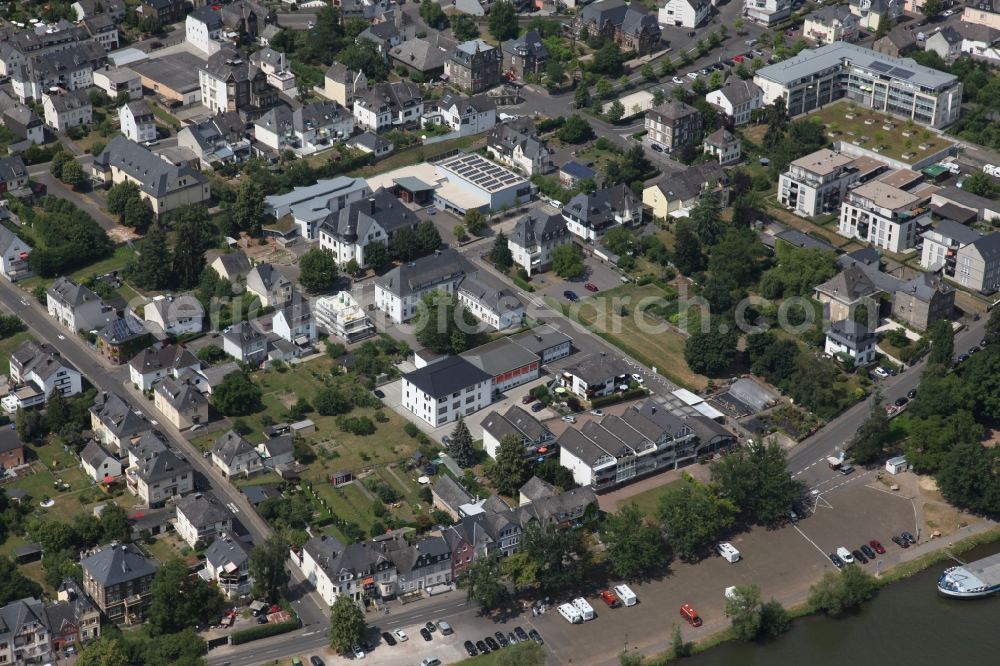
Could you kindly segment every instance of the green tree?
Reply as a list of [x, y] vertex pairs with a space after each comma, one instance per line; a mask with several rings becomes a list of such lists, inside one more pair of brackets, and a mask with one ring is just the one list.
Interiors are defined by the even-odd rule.
[[573, 279], [581, 276], [584, 272], [584, 267], [582, 250], [574, 243], [570, 242], [557, 246], [551, 253], [553, 271], [560, 277], [564, 279]]
[[755, 232], [748, 228], [739, 228], [727, 227], [716, 241], [710, 250], [709, 269], [716, 276], [725, 276], [741, 288], [748, 288], [757, 281], [761, 259], [765, 255], [760, 243], [753, 242], [757, 237]]
[[151, 600], [148, 612], [148, 621], [155, 634], [170, 634], [198, 624], [206, 624], [212, 619], [218, 617], [223, 605], [223, 600], [217, 587], [197, 576], [191, 576], [186, 563], [178, 557], [167, 561], [157, 571], [150, 586]]
[[524, 454], [524, 443], [519, 435], [511, 433], [501, 439], [496, 455], [496, 462], [492, 471], [492, 479], [498, 492], [509, 497], [516, 496], [520, 488], [524, 484], [527, 470]]
[[124, 644], [120, 639], [111, 638], [104, 636], [99, 639], [86, 644], [80, 652], [76, 662], [77, 666], [130, 666], [130, 659]]
[[449, 443], [447, 445], [448, 454], [460, 467], [469, 468], [475, 464], [476, 458], [472, 436], [463, 418], [460, 416], [451, 434]]
[[212, 395], [213, 404], [223, 414], [227, 416], [244, 416], [255, 413], [261, 409], [261, 389], [250, 377], [246, 372], [236, 371], [225, 376]]
[[827, 572], [820, 581], [811, 587], [808, 602], [814, 609], [835, 617], [840, 616], [874, 596], [877, 586], [875, 579], [858, 566], [852, 564], [839, 572]]
[[262, 543], [256, 546], [250, 551], [249, 560], [249, 572], [254, 581], [253, 588], [253, 594], [256, 598], [276, 601], [284, 591], [290, 579], [290, 574], [286, 565], [286, 561], [289, 550], [289, 544], [280, 534], [273, 534]]
[[5, 556], [0, 556], [0, 605], [5, 605], [9, 602], [28, 597], [40, 597], [43, 588], [38, 583], [24, 576], [13, 561]]
[[324, 387], [318, 391], [313, 401], [313, 405], [320, 415], [330, 416], [344, 414], [348, 413], [352, 407], [352, 403], [345, 394], [335, 387]]
[[66, 423], [70, 416], [69, 411], [69, 403], [58, 388], [54, 388], [49, 395], [45, 405], [45, 424], [49, 432], [58, 432]]
[[881, 390], [877, 389], [872, 396], [870, 403], [871, 408], [867, 419], [861, 425], [847, 444], [846, 449], [847, 454], [858, 464], [865, 465], [878, 461], [883, 456], [883, 448], [889, 433], [889, 419], [884, 407]]
[[485, 611], [489, 611], [499, 607], [509, 598], [509, 592], [502, 579], [501, 567], [499, 561], [494, 558], [478, 558], [470, 569], [465, 572], [462, 583], [466, 589], [468, 603], [475, 602]]
[[673, 258], [673, 263], [682, 274], [689, 276], [704, 269], [705, 265], [705, 258], [700, 240], [695, 232], [693, 224], [687, 220], [681, 220], [676, 224]]
[[429, 27], [434, 29], [441, 30], [447, 27], [449, 23], [449, 19], [442, 9], [440, 5], [432, 0], [421, 0], [419, 12], [420, 16]]
[[621, 102], [615, 99], [608, 107], [606, 114], [607, 118], [612, 122], [616, 122], [622, 119], [625, 114], [625, 109]]
[[207, 645], [204, 639], [192, 629], [186, 629], [178, 633], [156, 636], [144, 642], [143, 661], [144, 666], [205, 666], [205, 661], [201, 657], [207, 653]]
[[504, 578], [511, 583], [516, 590], [521, 591], [536, 588], [538, 584], [537, 573], [537, 564], [525, 551], [518, 551], [502, 559], [501, 568]]
[[765, 444], [757, 443], [736, 449], [711, 465], [711, 477], [721, 496], [729, 500], [738, 508], [743, 519], [751, 523], [769, 525], [784, 519], [790, 506], [803, 495], [803, 486], [792, 478], [787, 470], [787, 460], [784, 450], [772, 439]]
[[544, 526], [531, 522], [522, 533], [522, 548], [536, 564], [538, 584], [544, 592], [554, 592], [575, 586], [586, 577], [591, 563], [591, 553], [583, 539], [583, 532], [579, 530], [566, 530], [553, 526]]
[[718, 197], [714, 192], [704, 192], [692, 209], [688, 218], [702, 245], [707, 246], [713, 245], [725, 234], [725, 224], [722, 219], [722, 207]]
[[363, 256], [365, 265], [377, 270], [386, 265], [389, 261], [389, 250], [387, 246], [380, 242], [373, 241], [364, 246]]
[[52, 176], [58, 179], [61, 179], [62, 170], [66, 163], [73, 160], [72, 156], [63, 150], [61, 149], [53, 155], [50, 164], [50, 172]]
[[674, 553], [685, 561], [694, 561], [704, 554], [709, 546], [720, 539], [733, 525], [738, 512], [737, 507], [729, 500], [716, 496], [708, 486], [692, 481], [668, 489], [661, 498], [657, 514]]
[[962, 187], [963, 191], [980, 196], [991, 199], [997, 198], [1000, 194], [1000, 188], [992, 177], [981, 171], [977, 171], [968, 175], [962, 183]]
[[546, 64], [545, 73], [549, 85], [554, 86], [560, 86], [565, 78], [565, 70], [563, 66], [559, 61], [552, 59]]
[[624, 56], [614, 40], [608, 39], [604, 43], [594, 54], [593, 58], [590, 65], [590, 70], [595, 73], [610, 76], [617, 76], [622, 69], [624, 61]]
[[129, 267], [129, 274], [139, 287], [152, 290], [163, 290], [169, 288], [173, 283], [173, 275], [171, 269], [172, 254], [167, 246], [167, 236], [161, 225], [155, 225], [141, 241], [139, 256]]
[[762, 605], [760, 611], [761, 622], [758, 637], [773, 639], [789, 630], [791, 624], [791, 619], [789, 613], [778, 601], [772, 599]]
[[125, 206], [125, 210], [120, 220], [123, 225], [134, 229], [139, 233], [145, 232], [149, 227], [153, 219], [154, 215], [152, 208], [148, 201], [144, 199], [136, 197], [128, 201]]
[[306, 290], [312, 293], [329, 292], [336, 284], [338, 273], [336, 261], [331, 253], [319, 248], [313, 248], [307, 252], [299, 259], [300, 277], [300, 282]]
[[503, 650], [495, 661], [496, 666], [542, 666], [545, 662], [545, 654], [541, 646], [532, 641], [518, 643]]
[[173, 281], [179, 288], [188, 289], [198, 286], [201, 275], [205, 268], [204, 252], [211, 246], [215, 232], [209, 222], [206, 207], [190, 205], [174, 211], [171, 216], [171, 224], [175, 233], [175, 241], [172, 264]]
[[911, 417], [911, 436], [904, 444], [904, 451], [908, 461], [918, 472], [933, 473], [939, 470], [948, 454], [960, 443], [980, 440], [983, 433], [982, 426], [976, 422], [972, 414], [968, 411], [960, 410], [949, 414], [924, 417]]
[[125, 542], [130, 539], [131, 529], [126, 511], [119, 505], [113, 502], [109, 502], [104, 505], [99, 518], [99, 525], [101, 533], [100, 542], [106, 543], [117, 541]]
[[671, 654], [674, 659], [677, 659], [690, 656], [692, 649], [692, 645], [689, 643], [684, 641], [679, 627], [675, 623], [672, 628], [671, 641]]
[[587, 87], [583, 85], [579, 85], [574, 94], [574, 105], [579, 109], [589, 106], [591, 99]]
[[331, 621], [328, 635], [331, 647], [339, 653], [347, 653], [353, 645], [359, 644], [363, 641], [367, 626], [364, 615], [359, 607], [349, 595], [339, 595], [331, 608]]
[[508, 244], [508, 240], [505, 234], [501, 231], [496, 236], [489, 256], [491, 263], [498, 268], [505, 270], [509, 269], [513, 264], [513, 256]]
[[265, 195], [263, 187], [258, 180], [251, 178], [245, 178], [240, 181], [235, 200], [228, 210], [229, 219], [236, 230], [248, 232], [251, 236], [259, 236], [261, 232]]
[[605, 77], [600, 77], [595, 84], [595, 94], [601, 99], [605, 99], [613, 95], [613, 86]]
[[418, 306], [415, 326], [417, 340], [424, 346], [438, 353], [460, 353], [476, 345], [481, 337], [477, 332], [477, 323], [473, 315], [459, 303], [456, 294], [436, 290], [423, 296]]
[[691, 370], [700, 374], [717, 375], [729, 369], [736, 359], [738, 351], [737, 347], [738, 339], [736, 335], [730, 332], [707, 331], [709, 332], [696, 331], [685, 341], [684, 357], [685, 361]]
[[606, 555], [612, 572], [615, 576], [627, 579], [633, 579], [646, 574], [660, 571], [666, 564], [665, 549], [660, 528], [647, 522], [635, 503], [629, 503], [618, 509], [617, 513], [608, 515], [604, 521], [602, 537], [607, 549]]
[[936, 364], [947, 366], [951, 364], [954, 353], [954, 332], [950, 324], [947, 320], [939, 320], [930, 325], [927, 335], [931, 342], [931, 347], [927, 361], [928, 365]]
[[[449, 19], [454, 37], [460, 42], [464, 42], [470, 40], [480, 37], [480, 31], [475, 19], [470, 15], [458, 13], [454, 15]], [[421, 12], [423, 12], [423, 5], [421, 5]], [[438, 3], [431, 3], [436, 5]]]
[[363, 72], [370, 81], [382, 81], [386, 79], [389, 73], [388, 61], [374, 42], [364, 39], [359, 39], [343, 48], [338, 54], [338, 59], [349, 69]]
[[508, 0], [499, 0], [492, 5], [489, 13], [488, 26], [490, 34], [499, 42], [501, 42], [512, 39], [517, 36], [518, 32], [517, 14], [512, 3]]
[[78, 162], [74, 159], [70, 159], [62, 166], [59, 177], [62, 182], [74, 189], [78, 189], [85, 181], [86, 177], [82, 168]]
[[943, 0], [924, 0], [920, 10], [927, 18], [931, 18], [941, 13], [945, 7]]
[[735, 592], [726, 596], [725, 610], [726, 616], [731, 619], [733, 632], [737, 639], [745, 641], [751, 641], [757, 637], [761, 627], [761, 600], [759, 587], [753, 584], [736, 586]]
[[463, 218], [464, 223], [469, 232], [477, 236], [482, 235], [487, 226], [487, 218], [479, 209], [469, 209], [465, 214]]
[[671, 59], [669, 57], [663, 59], [660, 64], [659, 69], [659, 75], [662, 77], [670, 76], [677, 70]]
[[646, 81], [651, 82], [656, 80], [657, 76], [651, 63], [646, 63], [640, 68], [640, 73]]
[[973, 512], [985, 514], [993, 514], [1000, 513], [1000, 451], [995, 448], [987, 448], [977, 441], [965, 441], [957, 444], [944, 456], [938, 472], [935, 478], [942, 494], [949, 503]]
[[556, 132], [556, 137], [561, 141], [572, 144], [580, 144], [589, 140], [594, 137], [594, 131], [588, 122], [583, 118], [573, 113]]

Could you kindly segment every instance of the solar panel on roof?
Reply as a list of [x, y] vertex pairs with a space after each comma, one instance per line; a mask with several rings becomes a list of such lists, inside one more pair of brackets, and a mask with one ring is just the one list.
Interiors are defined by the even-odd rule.
[[903, 79], [908, 79], [915, 75], [912, 71], [901, 68], [894, 68], [889, 72], [892, 76]]
[[873, 61], [869, 67], [871, 69], [881, 72], [887, 72], [892, 69], [892, 65], [881, 61]]

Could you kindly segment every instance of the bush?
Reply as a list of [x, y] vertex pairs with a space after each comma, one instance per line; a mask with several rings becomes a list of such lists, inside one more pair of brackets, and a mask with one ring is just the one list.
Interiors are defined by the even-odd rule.
[[645, 389], [641, 388], [635, 388], [620, 393], [616, 393], [612, 395], [596, 398], [590, 401], [592, 408], [597, 408], [614, 404], [625, 401], [642, 397], [646, 395]]
[[366, 416], [356, 417], [350, 417], [340, 416], [337, 420], [337, 425], [340, 430], [360, 436], [367, 436], [375, 433], [376, 429], [374, 422]]
[[251, 627], [247, 629], [236, 631], [231, 636], [231, 645], [237, 645], [290, 632], [298, 629], [301, 624], [298, 618], [285, 622], [264, 624]]
[[418, 428], [415, 424], [411, 422], [407, 422], [404, 427], [404, 432], [412, 438], [415, 438], [420, 432]]

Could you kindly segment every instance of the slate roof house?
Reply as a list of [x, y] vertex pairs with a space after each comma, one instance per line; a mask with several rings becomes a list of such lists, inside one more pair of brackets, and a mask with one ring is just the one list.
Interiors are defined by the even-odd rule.
[[[168, 499], [186, 495], [195, 491], [193, 469], [188, 462], [179, 458], [162, 443], [153, 432], [141, 439], [138, 447], [139, 451], [134, 463], [126, 472], [126, 481], [128, 489], [145, 505], [152, 508], [163, 506]], [[159, 442], [160, 447], [148, 440], [155, 440]]]
[[99, 549], [79, 562], [83, 571], [83, 588], [108, 620], [117, 624], [124, 623], [130, 625], [142, 623], [151, 598], [150, 585], [157, 568], [153, 562], [147, 559], [131, 544], [112, 544]]
[[955, 289], [946, 283], [940, 276], [929, 273], [922, 273], [912, 280], [903, 284], [893, 295], [892, 314], [917, 331], [925, 331], [937, 320], [950, 320], [955, 306]]
[[44, 604], [36, 598], [29, 597], [12, 601], [0, 607], [0, 660], [7, 664], [43, 663], [51, 658], [51, 644], [49, 624]]
[[87, 476], [97, 483], [109, 483], [118, 479], [122, 474], [122, 466], [118, 459], [110, 453], [96, 440], [91, 440], [80, 454], [81, 464]]
[[136, 412], [132, 405], [115, 392], [101, 392], [95, 399], [95, 403], [90, 409], [91, 428], [97, 440], [113, 450], [120, 457], [125, 456], [132, 442], [151, 430], [152, 426], [141, 414]]
[[263, 466], [259, 455], [253, 445], [234, 431], [230, 430], [217, 439], [212, 451], [212, 461], [228, 478], [239, 475], [248, 477], [262, 470]]
[[528, 176], [545, 173], [553, 169], [548, 145], [535, 135], [533, 123], [529, 120], [525, 122], [507, 122], [495, 125], [487, 137], [487, 150], [492, 158], [498, 162]]
[[177, 517], [175, 528], [179, 536], [193, 549], [197, 543], [210, 544], [232, 530], [232, 513], [217, 499], [212, 495], [198, 493], [179, 500], [176, 505], [176, 513]]
[[103, 357], [114, 365], [121, 365], [127, 363], [132, 357], [151, 343], [153, 338], [140, 320], [130, 314], [111, 320], [97, 335], [98, 341], [98, 348]]
[[471, 94], [476, 94], [490, 89], [501, 83], [501, 68], [503, 56], [499, 48], [490, 45], [481, 39], [476, 38], [458, 45], [444, 64], [445, 73], [451, 83], [465, 92]]
[[601, 237], [612, 227], [622, 225], [632, 226], [641, 223], [643, 212], [642, 205], [625, 183], [597, 190], [591, 194], [579, 193], [563, 206], [562, 213], [569, 231], [585, 241], [595, 241]]
[[49, 315], [74, 332], [82, 330], [87, 331], [102, 328], [114, 315], [98, 295], [86, 287], [77, 284], [65, 276], [58, 278], [46, 292], [46, 303]]
[[292, 290], [292, 284], [276, 267], [268, 263], [262, 263], [254, 266], [247, 275], [246, 280], [247, 292], [257, 295], [263, 306], [279, 306], [291, 300]]
[[639, 56], [655, 51], [661, 40], [661, 29], [655, 16], [646, 13], [634, 4], [627, 4], [622, 0], [599, 0], [584, 7], [577, 15], [572, 24], [572, 29], [576, 38], [580, 39], [585, 29], [593, 37], [602, 37], [612, 39], [623, 50], [636, 52]]
[[825, 353], [830, 356], [835, 356], [843, 354], [851, 358], [855, 366], [863, 366], [875, 361], [875, 347], [876, 337], [875, 333], [862, 323], [856, 322], [851, 318], [832, 322], [826, 333]]
[[201, 424], [207, 423], [209, 419], [209, 406], [207, 400], [198, 388], [197, 384], [191, 378], [185, 377], [179, 378], [167, 377], [154, 386], [153, 392], [154, 404], [168, 422], [177, 428], [183, 430]]
[[75, 581], [68, 577], [62, 583], [57, 591], [57, 601], [48, 603], [45, 608], [52, 648], [57, 653], [62, 652], [77, 643], [86, 643], [100, 637], [100, 614], [92, 602], [88, 599]]
[[419, 217], [382, 187], [365, 198], [349, 204], [341, 209], [329, 212], [319, 225], [319, 247], [332, 253], [338, 264], [344, 266], [353, 259], [361, 267], [369, 265], [364, 249], [372, 242], [387, 246], [395, 233], [401, 229], [414, 229], [420, 222]]
[[263, 361], [267, 351], [267, 337], [250, 322], [241, 322], [231, 326], [223, 331], [223, 339], [224, 351], [238, 361], [255, 366]]
[[173, 344], [171, 345], [154, 345], [143, 350], [136, 355], [129, 361], [130, 379], [141, 391], [146, 391], [152, 388], [154, 383], [166, 377], [171, 376], [178, 378], [186, 371], [198, 372], [201, 368], [201, 362], [189, 351], [183, 345]]
[[519, 220], [508, 238], [508, 247], [511, 251], [514, 263], [524, 269], [529, 276], [547, 270], [551, 265], [551, 252], [558, 246], [572, 241], [564, 218], [558, 213], [548, 214], [538, 209], [534, 209]]
[[239, 540], [229, 533], [225, 533], [215, 539], [205, 552], [205, 570], [207, 574], [218, 586], [227, 599], [237, 599], [250, 595], [253, 579], [249, 572], [249, 554]]
[[504, 71], [522, 80], [525, 74], [540, 75], [544, 73], [549, 59], [549, 53], [537, 31], [528, 30], [522, 36], [502, 42], [503, 64]]

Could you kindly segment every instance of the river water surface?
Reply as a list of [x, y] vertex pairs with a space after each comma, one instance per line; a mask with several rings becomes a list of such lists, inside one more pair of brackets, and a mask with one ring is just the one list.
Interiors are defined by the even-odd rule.
[[[978, 600], [951, 600], [938, 595], [935, 586], [940, 573], [953, 563], [940, 563], [909, 579], [891, 585], [883, 589], [857, 613], [840, 620], [815, 616], [796, 621], [790, 631], [775, 641], [765, 644], [726, 644], [679, 663], [695, 666], [741, 666], [745, 665], [778, 666], [924, 666], [1000, 666], [1000, 595]], [[963, 561], [970, 562], [1000, 551], [1000, 543], [971, 550], [962, 557]]]

